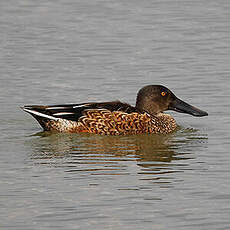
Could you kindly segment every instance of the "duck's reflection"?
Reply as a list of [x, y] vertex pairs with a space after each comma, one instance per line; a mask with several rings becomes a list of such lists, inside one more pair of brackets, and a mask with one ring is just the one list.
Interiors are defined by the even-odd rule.
[[206, 146], [207, 142], [207, 138], [194, 130], [182, 130], [170, 135], [146, 135], [124, 136], [103, 136], [84, 134], [69, 134], [59, 134], [41, 133], [30, 139], [27, 143], [31, 148], [32, 145], [32, 152], [30, 158], [38, 164], [59, 164], [60, 167], [68, 165], [72, 167], [76, 167], [80, 164], [88, 165], [87, 167], [89, 170], [90, 165], [104, 165], [104, 168], [119, 162], [128, 161], [136, 161], [138, 165], [147, 170], [156, 171], [160, 171], [161, 167], [170, 167], [180, 160], [185, 160], [194, 157], [193, 150], [194, 146], [198, 149]]

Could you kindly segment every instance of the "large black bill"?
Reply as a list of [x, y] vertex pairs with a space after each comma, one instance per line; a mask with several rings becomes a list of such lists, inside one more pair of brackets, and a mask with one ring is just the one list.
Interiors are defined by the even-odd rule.
[[172, 110], [176, 111], [178, 112], [191, 114], [191, 115], [199, 117], [206, 116], [208, 115], [208, 113], [197, 108], [193, 106], [192, 106], [185, 102], [177, 98], [170, 104], [169, 109]]

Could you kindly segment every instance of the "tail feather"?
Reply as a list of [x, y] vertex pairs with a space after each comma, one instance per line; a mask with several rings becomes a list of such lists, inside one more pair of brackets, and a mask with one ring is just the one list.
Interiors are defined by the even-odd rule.
[[39, 107], [33, 106], [23, 106], [25, 107], [20, 107], [26, 112], [27, 112], [33, 116], [38, 122], [44, 130], [45, 131], [49, 131], [50, 129], [48, 124], [51, 123], [48, 121], [57, 121], [60, 119], [47, 114], [45, 114], [41, 108], [39, 110]]
[[50, 120], [55, 120], [56, 122], [59, 118], [54, 117], [41, 112], [36, 111], [31, 105], [31, 107], [29, 106], [23, 106], [25, 107], [20, 107], [26, 112], [27, 112], [33, 116], [37, 119], [37, 117], [41, 117], [46, 118]]

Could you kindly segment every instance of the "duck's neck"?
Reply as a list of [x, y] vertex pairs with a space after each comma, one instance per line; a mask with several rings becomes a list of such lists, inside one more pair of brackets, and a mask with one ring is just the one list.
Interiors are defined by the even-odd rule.
[[136, 104], [135, 108], [142, 113], [146, 112], [147, 113], [153, 116], [158, 116], [156, 115], [160, 112], [158, 106], [154, 102], [148, 103], [148, 98], [143, 99], [139, 99], [137, 98]]

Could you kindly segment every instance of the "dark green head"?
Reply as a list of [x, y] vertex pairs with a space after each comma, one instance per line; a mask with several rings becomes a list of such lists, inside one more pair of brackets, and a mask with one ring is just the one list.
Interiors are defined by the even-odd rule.
[[168, 110], [173, 110], [178, 112], [191, 114], [191, 115], [199, 117], [206, 116], [208, 115], [208, 113], [188, 104], [185, 102], [176, 97], [169, 89], [163, 86], [159, 85], [149, 85], [144, 87], [138, 92], [137, 97], [136, 104], [136, 108], [141, 111], [145, 111], [150, 114], [155, 115], [161, 112]]

